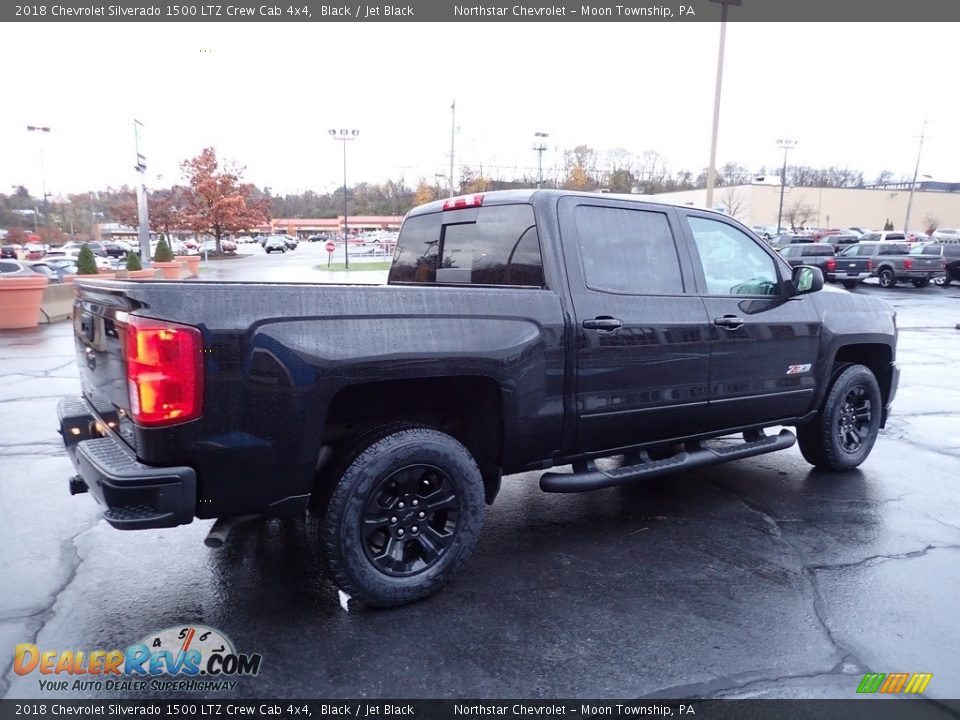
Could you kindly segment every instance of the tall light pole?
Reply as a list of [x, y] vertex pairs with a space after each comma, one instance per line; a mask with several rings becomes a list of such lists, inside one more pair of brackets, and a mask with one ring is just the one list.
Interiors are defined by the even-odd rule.
[[927, 122], [926, 118], [923, 122], [922, 132], [919, 140], [919, 144], [917, 158], [909, 195], [904, 226], [904, 233], [909, 232], [913, 200], [919, 168], [921, 157], [923, 142], [925, 138]]
[[356, 140], [360, 130], [352, 129], [341, 129], [338, 131], [334, 129], [329, 129], [329, 133], [332, 138], [342, 142], [343, 152], [343, 176], [344, 180], [343, 184], [344, 196], [344, 239], [345, 269], [349, 270], [349, 249], [348, 226], [347, 172], [346, 155], [347, 141]]
[[543, 176], [542, 163], [542, 157], [543, 153], [547, 148], [542, 139], [549, 137], [548, 133], [540, 132], [535, 132], [534, 134], [535, 138], [540, 138], [532, 148], [538, 155], [538, 170], [537, 189], [541, 188]]
[[721, 24], [715, 90], [710, 156], [707, 178], [706, 199], [705, 205], [709, 209], [713, 207], [713, 198], [716, 179], [716, 151], [719, 123], [725, 41], [727, 14], [728, 5], [740, 5], [742, 0], [710, 0], [722, 4], [721, 16]]
[[783, 149], [784, 153], [784, 158], [781, 176], [781, 187], [777, 225], [777, 232], [779, 235], [781, 226], [784, 197], [787, 162], [787, 153], [797, 145], [797, 141], [789, 139], [777, 139], [777, 147]]
[[145, 268], [150, 265], [150, 239], [148, 206], [145, 183], [146, 171], [146, 159], [140, 149], [140, 129], [144, 125], [134, 117], [135, 145], [136, 160], [135, 169], [139, 175], [137, 185], [138, 227], [138, 241], [141, 260]]
[[[48, 211], [48, 195], [45, 177], [45, 163], [42, 142], [40, 145], [40, 162], [41, 180], [43, 203], [43, 207], [46, 225]], [[27, 125], [27, 132], [35, 132], [43, 134], [47, 134], [52, 130], [47, 126], [37, 126]], [[37, 230], [36, 213], [35, 211], [35, 231]]]

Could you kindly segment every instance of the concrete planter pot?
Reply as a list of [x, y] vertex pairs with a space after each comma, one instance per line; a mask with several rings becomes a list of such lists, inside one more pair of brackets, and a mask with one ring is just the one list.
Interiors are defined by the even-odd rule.
[[198, 277], [199, 273], [199, 268], [202, 257], [199, 255], [185, 255], [175, 256], [175, 259], [186, 264], [190, 277]]
[[37, 327], [39, 320], [44, 290], [49, 280], [45, 277], [35, 278], [0, 278], [0, 329], [16, 329]]
[[176, 280], [180, 279], [182, 264], [179, 260], [175, 260], [170, 262], [163, 262], [153, 261], [151, 265], [154, 269], [160, 270], [162, 274], [161, 277], [166, 280]]

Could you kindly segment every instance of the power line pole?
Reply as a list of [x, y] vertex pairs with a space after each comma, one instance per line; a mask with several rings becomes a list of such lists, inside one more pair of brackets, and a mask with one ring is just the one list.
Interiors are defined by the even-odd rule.
[[[543, 179], [542, 158], [543, 152], [548, 148], [543, 142], [542, 140], [537, 143], [532, 148], [538, 155], [538, 164], [537, 189], [541, 188]], [[540, 132], [535, 132], [534, 135], [537, 138], [547, 138], [549, 133]]]
[[710, 0], [722, 4], [721, 14], [720, 33], [714, 103], [709, 166], [707, 170], [706, 209], [712, 209], [715, 183], [716, 183], [716, 151], [719, 123], [725, 44], [728, 5], [740, 5], [742, 0]]
[[923, 142], [925, 138], [925, 134], [928, 121], [925, 119], [923, 123], [921, 135], [919, 140], [919, 144], [915, 168], [910, 190], [903, 231], [905, 233], [909, 232], [914, 195], [921, 157]]
[[449, 196], [453, 197], [455, 193], [454, 188], [454, 157], [455, 135], [456, 128], [455, 123], [455, 99], [451, 105], [451, 134], [450, 157], [450, 167], [449, 184], [450, 182]]
[[787, 159], [788, 151], [796, 147], [797, 141], [785, 139], [777, 139], [777, 146], [784, 150], [784, 158], [781, 179], [781, 188], [779, 204], [777, 227], [777, 233], [779, 235], [782, 221], [782, 215], [786, 177]]

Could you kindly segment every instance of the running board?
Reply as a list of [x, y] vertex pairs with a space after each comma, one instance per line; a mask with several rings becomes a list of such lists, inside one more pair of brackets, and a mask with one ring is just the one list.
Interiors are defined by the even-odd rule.
[[[763, 436], [762, 431], [749, 434], [752, 439], [737, 445], [715, 448], [703, 447], [700, 443], [688, 444], [686, 450], [666, 459], [649, 460], [607, 471], [599, 469], [592, 461], [576, 465], [573, 473], [546, 472], [540, 477], [540, 488], [546, 492], [563, 493], [582, 492], [628, 484], [682, 470], [688, 470], [786, 449], [795, 444], [796, 436], [789, 430], [783, 428], [777, 436]], [[645, 453], [640, 453], [641, 460], [647, 457]]]

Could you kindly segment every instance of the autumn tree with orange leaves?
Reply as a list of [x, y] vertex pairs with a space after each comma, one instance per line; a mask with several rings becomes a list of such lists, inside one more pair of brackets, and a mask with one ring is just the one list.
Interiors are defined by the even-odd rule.
[[216, 253], [221, 253], [221, 239], [224, 235], [248, 230], [269, 220], [269, 199], [254, 197], [255, 186], [241, 181], [242, 168], [233, 163], [225, 163], [221, 169], [213, 147], [207, 147], [196, 157], [185, 161], [180, 165], [189, 184], [184, 193], [178, 219], [181, 225], [199, 233], [211, 234], [216, 240]]
[[[175, 186], [171, 188], [152, 191], [148, 195], [148, 205], [149, 227], [152, 232], [163, 233], [170, 237], [172, 231], [179, 230], [184, 227], [180, 217], [180, 212], [185, 200], [186, 188]], [[139, 223], [138, 209], [135, 194], [130, 192], [127, 199], [111, 207], [111, 215], [115, 221], [130, 227], [138, 227]]]

